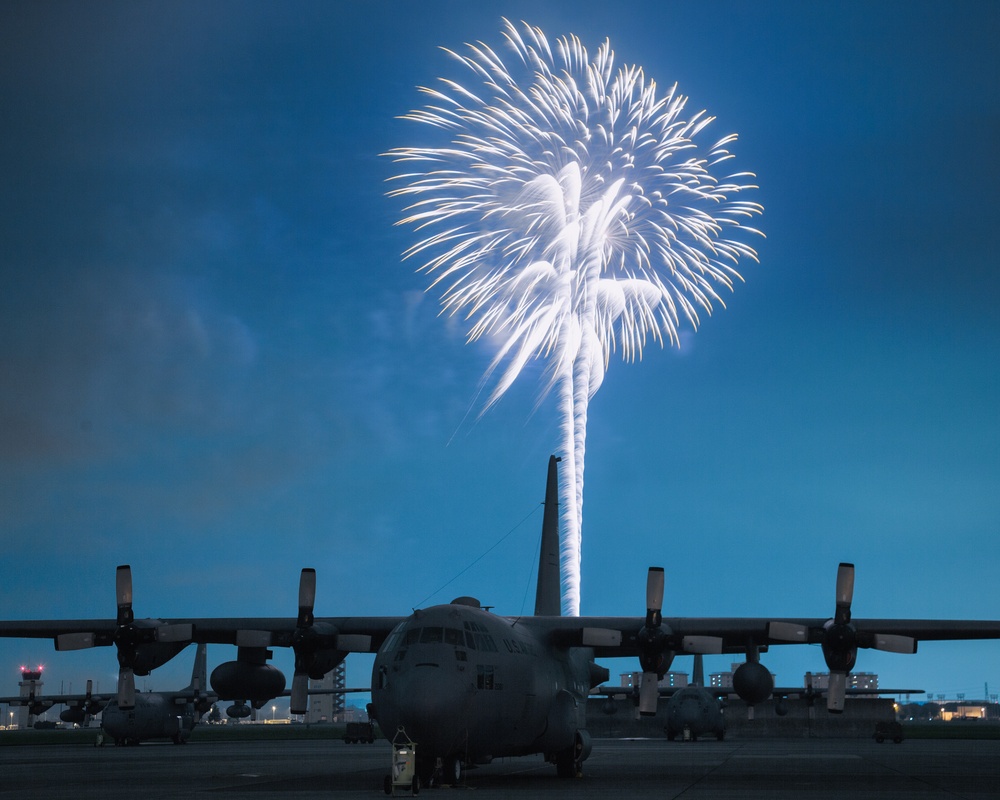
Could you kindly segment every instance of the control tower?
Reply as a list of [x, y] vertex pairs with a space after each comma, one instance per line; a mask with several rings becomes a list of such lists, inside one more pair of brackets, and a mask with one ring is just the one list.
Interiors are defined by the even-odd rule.
[[41, 680], [42, 672], [41, 665], [34, 669], [22, 666], [20, 669], [21, 673], [21, 679], [18, 684], [19, 688], [19, 696], [25, 701], [15, 710], [14, 722], [20, 730], [29, 729], [32, 715], [31, 710], [28, 705], [28, 698], [32, 696], [40, 696], [43, 684]]

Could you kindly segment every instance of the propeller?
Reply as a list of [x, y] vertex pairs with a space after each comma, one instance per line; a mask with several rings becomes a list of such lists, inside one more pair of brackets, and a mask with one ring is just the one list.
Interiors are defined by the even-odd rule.
[[134, 663], [137, 656], [137, 639], [132, 606], [132, 579], [130, 565], [117, 566], [116, 578], [117, 615], [116, 619], [117, 629], [114, 635], [114, 640], [118, 650], [119, 670], [117, 691], [118, 697], [118, 705], [120, 709], [130, 709], [135, 707], [135, 694]]
[[308, 683], [309, 677], [308, 666], [315, 649], [315, 645], [312, 628], [315, 620], [313, 613], [316, 589], [316, 571], [312, 568], [303, 568], [300, 575], [297, 622], [292, 645], [295, 656], [295, 662], [290, 701], [290, 714], [305, 714], [308, 707]]
[[[119, 565], [116, 570], [116, 596], [117, 610], [114, 630], [109, 639], [108, 634], [91, 631], [80, 631], [57, 635], [55, 648], [60, 651], [81, 649], [112, 644], [116, 646], [119, 665], [117, 700], [119, 708], [127, 710], [135, 707], [135, 674], [141, 645], [164, 644], [182, 644], [190, 641], [193, 635], [193, 627], [190, 623], [173, 624], [154, 621], [136, 625], [132, 604], [133, 594], [131, 569], [129, 565]], [[158, 653], [146, 653], [141, 674], [147, 674], [149, 669], [165, 662], [177, 651], [168, 649]]]
[[647, 574], [646, 603], [647, 609], [644, 627], [638, 632], [637, 639], [640, 655], [640, 664], [643, 670], [639, 694], [639, 710], [641, 715], [648, 716], [655, 715], [658, 701], [658, 681], [668, 668], [673, 656], [667, 649], [670, 632], [662, 623], [662, 604], [665, 580], [663, 567], [650, 567]]
[[848, 673], [855, 665], [858, 647], [864, 647], [898, 653], [916, 653], [916, 643], [913, 638], [899, 635], [859, 632], [853, 623], [851, 610], [855, 583], [855, 568], [853, 564], [841, 562], [838, 567], [835, 591], [835, 616], [826, 622], [818, 639], [811, 639], [809, 627], [798, 623], [782, 622], [770, 622], [768, 628], [769, 637], [777, 640], [799, 642], [819, 641], [830, 673], [827, 695], [827, 707], [830, 712], [841, 713], [844, 709]]

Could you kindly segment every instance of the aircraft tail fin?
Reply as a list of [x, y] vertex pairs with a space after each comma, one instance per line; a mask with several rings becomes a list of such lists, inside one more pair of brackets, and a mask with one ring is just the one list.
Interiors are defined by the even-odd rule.
[[699, 652], [693, 655], [694, 662], [692, 680], [692, 684], [702, 687], [705, 686], [704, 676], [703, 657]]
[[197, 647], [191, 679], [188, 689], [196, 691], [205, 692], [207, 684], [207, 645], [204, 643], [199, 643]]
[[561, 459], [553, 455], [549, 459], [548, 465], [537, 582], [535, 608], [535, 616], [559, 616], [561, 612], [561, 587], [559, 553], [559, 514], [558, 491], [558, 471], [557, 464]]

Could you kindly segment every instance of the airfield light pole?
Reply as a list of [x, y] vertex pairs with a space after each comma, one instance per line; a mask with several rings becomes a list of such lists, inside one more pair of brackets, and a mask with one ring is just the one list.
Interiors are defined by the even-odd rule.
[[272, 723], [275, 722], [275, 719], [276, 705], [272, 705]]

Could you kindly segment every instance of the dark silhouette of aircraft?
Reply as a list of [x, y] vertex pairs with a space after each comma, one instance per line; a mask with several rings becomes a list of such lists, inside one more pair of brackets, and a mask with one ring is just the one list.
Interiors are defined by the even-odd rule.
[[85, 694], [36, 695], [33, 687], [27, 695], [0, 697], [0, 702], [13, 706], [27, 707], [30, 717], [37, 717], [57, 705], [66, 705], [65, 709], [60, 712], [60, 719], [65, 722], [82, 724], [91, 717], [101, 712], [114, 695], [92, 694], [93, 681], [88, 680]]
[[[706, 685], [704, 677], [703, 656], [695, 653], [691, 683], [682, 687], [659, 687], [659, 695], [667, 698], [664, 729], [667, 739], [672, 741], [679, 737], [685, 741], [695, 741], [701, 737], [710, 736], [722, 741], [726, 733], [725, 714], [726, 699], [737, 693], [730, 687]], [[776, 716], [785, 716], [788, 712], [787, 698], [794, 697], [803, 699], [811, 706], [827, 694], [828, 689], [814, 686], [812, 673], [807, 673], [805, 687], [774, 687], [771, 696], [775, 702]], [[616, 698], [625, 698], [638, 705], [638, 691], [633, 687], [600, 686], [592, 694]], [[847, 688], [844, 693], [849, 696], [868, 696], [878, 694], [922, 694], [922, 689], [881, 689]]]
[[[125, 564], [117, 571], [118, 612], [114, 619], [21, 621], [0, 621], [0, 637], [53, 638], [58, 650], [91, 646], [115, 646], [120, 664], [119, 708], [135, 705], [134, 674], [143, 675], [172, 658], [188, 641], [237, 645], [237, 659], [214, 670], [211, 687], [223, 699], [255, 699], [275, 696], [285, 677], [267, 662], [271, 647], [291, 647], [296, 657], [291, 692], [291, 713], [305, 712], [309, 677], [320, 678], [352, 652], [374, 652], [370, 713], [388, 739], [418, 743], [416, 771], [426, 786], [440, 761], [445, 782], [458, 781], [464, 766], [498, 757], [543, 753], [561, 776], [577, 776], [592, 747], [585, 725], [586, 700], [591, 690], [606, 680], [609, 672], [595, 658], [636, 656], [644, 674], [639, 693], [640, 714], [655, 714], [658, 695], [657, 682], [677, 655], [743, 651], [747, 659], [734, 674], [734, 692], [751, 706], [771, 696], [774, 678], [758, 659], [763, 647], [792, 643], [820, 643], [830, 671], [846, 675], [863, 647], [915, 653], [918, 640], [1000, 639], [1000, 621], [852, 619], [853, 565], [842, 564], [838, 573], [834, 618], [663, 618], [664, 571], [660, 566], [648, 569], [645, 616], [560, 617], [555, 457], [549, 463], [534, 616], [506, 617], [493, 613], [470, 596], [396, 617], [315, 617], [316, 572], [305, 568], [300, 575], [298, 613], [295, 617], [247, 618], [140, 619], [133, 617], [131, 569]], [[843, 708], [844, 685], [835, 679], [828, 706], [833, 712]]]
[[700, 736], [711, 735], [721, 742], [725, 736], [725, 725], [722, 696], [705, 686], [702, 654], [695, 654], [691, 684], [674, 692], [667, 700], [665, 732], [668, 740], [672, 741], [678, 736], [695, 741]]
[[[714, 690], [704, 687], [703, 655], [699, 653], [694, 655], [694, 664], [691, 682], [685, 687], [658, 687], [658, 696], [667, 698], [664, 730], [668, 740], [672, 741], [679, 735], [686, 740], [695, 740], [701, 736], [711, 735], [721, 741], [725, 738], [725, 723], [723, 711], [723, 700], [732, 690]], [[607, 697], [609, 702], [613, 702], [612, 698], [627, 698], [637, 705], [639, 701], [639, 693], [636, 687], [599, 686], [592, 693]]]
[[118, 745], [135, 744], [148, 739], [168, 738], [179, 744], [186, 740], [202, 715], [207, 712], [218, 697], [203, 690], [207, 680], [206, 657], [207, 644], [198, 644], [190, 684], [183, 689], [172, 692], [135, 693], [133, 706], [128, 709], [119, 708], [115, 693], [92, 693], [92, 681], [88, 680], [86, 694], [57, 694], [36, 696], [33, 691], [26, 697], [2, 697], [0, 701], [13, 705], [27, 705], [31, 715], [36, 716], [57, 705], [68, 706], [59, 715], [63, 722], [85, 724], [89, 718], [101, 714], [101, 728]]
[[117, 699], [112, 699], [104, 709], [102, 716], [102, 730], [118, 745], [136, 745], [143, 741], [155, 739], [168, 739], [177, 744], [185, 743], [203, 715], [209, 711], [218, 698], [215, 694], [205, 691], [207, 676], [207, 644], [201, 643], [197, 647], [191, 681], [187, 687], [173, 692], [135, 693], [133, 708], [120, 707]]

